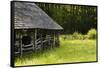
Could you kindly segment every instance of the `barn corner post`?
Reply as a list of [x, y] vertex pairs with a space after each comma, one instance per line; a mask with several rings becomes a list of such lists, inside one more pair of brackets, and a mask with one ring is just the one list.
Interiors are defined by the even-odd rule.
[[55, 31], [54, 38], [55, 43], [55, 47], [59, 47], [60, 45], [60, 38], [59, 40], [60, 35], [60, 31]]
[[48, 32], [48, 37], [47, 37], [49, 48], [50, 50], [52, 47], [52, 46], [51, 43], [52, 45], [51, 38], [51, 34], [49, 30]]
[[37, 29], [34, 29], [34, 52], [36, 52], [37, 42]]
[[55, 34], [55, 30], [54, 32], [53, 35], [54, 33], [53, 37], [54, 41], [53, 39], [53, 47], [55, 47], [55, 41], [56, 43]]
[[19, 39], [20, 51], [20, 55], [21, 57], [23, 53], [22, 46], [22, 32], [21, 30], [19, 35]]
[[33, 29], [32, 36], [32, 40], [33, 50], [34, 52], [35, 44], [35, 31]]
[[43, 46], [43, 42], [42, 33], [40, 34], [41, 42], [41, 47], [40, 51], [42, 52]]
[[59, 31], [55, 31], [54, 34], [54, 45], [55, 47], [59, 47]]
[[59, 40], [60, 36], [60, 33], [58, 31], [57, 36], [57, 47], [61, 46], [60, 45], [60, 38]]

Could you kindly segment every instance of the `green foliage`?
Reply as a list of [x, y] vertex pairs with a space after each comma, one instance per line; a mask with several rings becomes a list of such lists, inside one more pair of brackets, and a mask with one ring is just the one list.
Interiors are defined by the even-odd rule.
[[66, 40], [66, 39], [69, 40], [73, 40], [77, 39], [78, 40], [82, 40], [87, 39], [86, 36], [87, 35], [82, 35], [81, 33], [75, 32], [71, 35], [72, 34], [68, 35], [62, 35], [62, 38]]
[[96, 39], [97, 34], [96, 33], [96, 29], [90, 29], [86, 35], [80, 34], [82, 33], [74, 32], [73, 34], [67, 35], [69, 34], [65, 35], [62, 35], [62, 37], [65, 41], [66, 39], [69, 40], [79, 40], [92, 39]]
[[34, 54], [34, 53], [26, 55], [27, 56], [16, 58], [15, 65], [17, 66], [32, 65], [48, 64], [52, 64], [63, 63], [68, 63], [79, 62], [83, 62], [96, 61], [96, 41], [94, 40], [87, 40], [89, 39], [85, 40], [69, 40], [65, 39], [64, 41], [63, 37], [65, 36], [61, 36], [60, 39], [60, 47], [58, 48], [53, 49], [46, 51], [43, 53], [39, 52], [41, 53], [38, 53]]
[[87, 34], [90, 40], [91, 39], [96, 39], [96, 35], [97, 37], [96, 33], [96, 29], [90, 29]]
[[74, 39], [72, 35], [61, 35], [61, 36], [64, 40], [68, 39], [66, 40], [70, 40]]
[[83, 39], [83, 38], [82, 34], [78, 33], [79, 32], [74, 32], [72, 36], [73, 36], [74, 39]]

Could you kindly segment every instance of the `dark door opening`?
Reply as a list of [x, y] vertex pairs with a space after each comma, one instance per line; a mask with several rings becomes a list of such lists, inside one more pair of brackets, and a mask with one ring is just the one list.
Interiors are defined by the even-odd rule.
[[31, 42], [32, 40], [30, 36], [23, 36], [22, 40], [22, 44], [26, 45], [31, 44]]

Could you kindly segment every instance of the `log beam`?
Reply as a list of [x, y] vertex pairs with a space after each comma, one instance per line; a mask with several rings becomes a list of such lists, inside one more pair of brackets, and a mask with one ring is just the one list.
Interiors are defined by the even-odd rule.
[[19, 40], [20, 50], [20, 55], [22, 56], [23, 53], [22, 48], [22, 34], [21, 33], [23, 32], [20, 32]]
[[35, 29], [34, 39], [35, 43], [33, 44], [35, 44], [34, 46], [36, 49], [37, 45], [37, 41], [36, 43], [37, 37], [37, 29]]
[[55, 40], [56, 42], [55, 37], [55, 31], [54, 33], [54, 37], [53, 46], [55, 46]]

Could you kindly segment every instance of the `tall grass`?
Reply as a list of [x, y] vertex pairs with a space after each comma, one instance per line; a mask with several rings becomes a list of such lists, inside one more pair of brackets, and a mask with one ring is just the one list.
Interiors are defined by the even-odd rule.
[[34, 53], [25, 55], [22, 57], [17, 57], [15, 61], [15, 65], [17, 66], [32, 65], [49, 64], [64, 63], [68, 63], [79, 62], [85, 62], [92, 61], [96, 61], [96, 40], [87, 40], [89, 39], [85, 40], [71, 40], [63, 39], [63, 36], [61, 36], [60, 39], [60, 47], [45, 51], [45, 52]]

